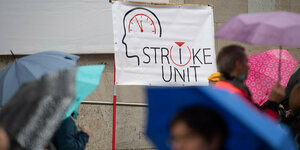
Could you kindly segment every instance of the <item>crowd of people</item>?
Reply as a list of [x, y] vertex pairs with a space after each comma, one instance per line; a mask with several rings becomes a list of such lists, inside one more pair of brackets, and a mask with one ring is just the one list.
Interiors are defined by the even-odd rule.
[[[292, 75], [286, 88], [284, 88], [279, 84], [280, 78], [278, 80], [276, 84], [271, 90], [269, 100], [260, 106], [255, 103], [252, 98], [251, 93], [245, 83], [247, 78], [249, 69], [247, 56], [244, 48], [237, 45], [230, 45], [221, 50], [217, 58], [217, 64], [219, 72], [212, 74], [209, 78], [210, 85], [216, 89], [223, 90], [238, 96], [240, 100], [250, 104], [254, 108], [259, 110], [263, 113], [279, 123], [281, 122], [289, 126], [294, 136], [295, 141], [300, 147], [300, 68]], [[220, 114], [210, 109], [203, 106], [194, 106], [182, 109], [174, 116], [169, 126], [169, 130], [171, 134], [171, 146], [173, 150], [221, 150], [226, 149], [225, 142], [228, 136], [228, 126]], [[60, 126], [55, 133], [46, 150], [84, 150], [92, 134], [86, 127], [77, 127], [72, 116], [62, 121]], [[5, 130], [0, 126], [0, 150], [8, 150], [12, 143]], [[228, 101], [230, 104], [230, 99], [224, 98], [224, 101]]]
[[[281, 122], [288, 125], [294, 136], [295, 141], [300, 147], [300, 68], [292, 75], [286, 88], [284, 88], [279, 84], [280, 78], [271, 90], [269, 100], [261, 106], [256, 104], [251, 97], [251, 93], [245, 83], [247, 78], [249, 69], [247, 56], [243, 47], [236, 45], [231, 45], [223, 48], [219, 53], [217, 60], [217, 64], [219, 72], [212, 74], [209, 78], [209, 82], [214, 88], [227, 91], [240, 97], [241, 100], [254, 106], [253, 108], [260, 110], [263, 113], [277, 121], [278, 125]], [[225, 149], [224, 144], [227, 134], [227, 125], [219, 114], [207, 108], [199, 106], [199, 107], [194, 106], [183, 109], [173, 119], [170, 125], [170, 130], [172, 142], [172, 149], [177, 150], [221, 150]], [[223, 98], [229, 103], [230, 103], [230, 99]]]

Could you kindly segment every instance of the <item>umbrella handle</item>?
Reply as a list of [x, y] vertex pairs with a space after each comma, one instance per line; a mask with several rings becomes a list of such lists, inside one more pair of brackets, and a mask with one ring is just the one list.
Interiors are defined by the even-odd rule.
[[281, 75], [281, 64], [282, 50], [282, 46], [280, 46], [279, 57], [278, 71], [278, 79], [280, 79]]
[[10, 50], [11, 53], [14, 59], [15, 60], [16, 60], [16, 56], [14, 54], [12, 50]]

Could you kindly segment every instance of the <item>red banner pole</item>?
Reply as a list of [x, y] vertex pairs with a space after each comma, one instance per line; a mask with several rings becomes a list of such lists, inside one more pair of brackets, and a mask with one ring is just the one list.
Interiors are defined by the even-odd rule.
[[114, 87], [113, 92], [113, 126], [112, 133], [113, 131], [112, 136], [112, 150], [115, 150], [115, 141], [116, 125], [116, 104], [117, 98], [116, 87], [116, 83], [115, 85], [116, 81], [116, 74], [115, 63], [114, 66], [114, 84], [113, 89]]

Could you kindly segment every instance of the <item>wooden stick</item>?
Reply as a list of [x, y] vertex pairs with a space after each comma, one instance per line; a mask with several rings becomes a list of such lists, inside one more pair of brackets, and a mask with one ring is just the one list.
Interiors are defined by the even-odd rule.
[[196, 4], [185, 4], [171, 3], [165, 3], [151, 2], [139, 2], [135, 1], [121, 0], [109, 0], [111, 4], [112, 1], [118, 1], [132, 3], [137, 4], [141, 4], [156, 5], [176, 5], [191, 6], [209, 6], [213, 8], [214, 6], [215, 5], [210, 5]]

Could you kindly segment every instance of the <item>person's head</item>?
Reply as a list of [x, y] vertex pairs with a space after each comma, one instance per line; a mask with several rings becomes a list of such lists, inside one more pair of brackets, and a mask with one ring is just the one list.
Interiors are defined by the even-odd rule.
[[0, 150], [9, 150], [10, 148], [10, 143], [9, 138], [5, 130], [1, 127], [0, 128]]
[[222, 48], [218, 55], [217, 60], [217, 64], [219, 71], [222, 75], [229, 76], [239, 79], [244, 80], [246, 80], [248, 73], [249, 68], [248, 63], [248, 59], [244, 48], [240, 46], [236, 45], [232, 45]]
[[227, 126], [225, 122], [219, 114], [212, 110], [204, 107], [198, 106], [192, 106], [194, 107], [189, 107], [182, 110], [175, 116], [171, 122], [170, 126], [171, 138], [171, 145], [173, 150], [214, 150], [223, 149], [224, 147], [225, 140], [227, 136]]
[[292, 89], [289, 100], [289, 104], [290, 108], [292, 111], [293, 112], [300, 112], [300, 83], [298, 83], [298, 85], [297, 83], [293, 89]]

